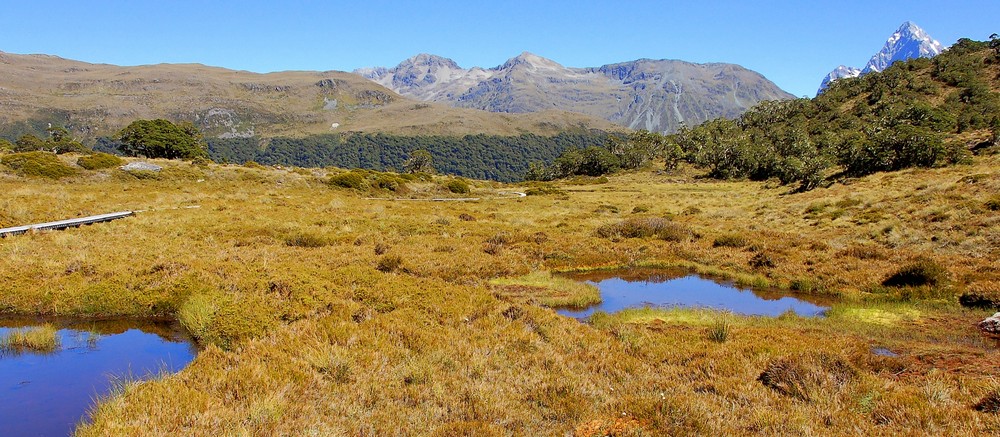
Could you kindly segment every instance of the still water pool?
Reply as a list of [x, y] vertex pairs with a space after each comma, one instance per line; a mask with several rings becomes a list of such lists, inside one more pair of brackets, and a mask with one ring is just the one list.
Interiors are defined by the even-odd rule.
[[628, 308], [655, 307], [660, 308], [683, 307], [695, 307], [722, 310], [744, 315], [775, 316], [791, 311], [801, 316], [822, 316], [829, 307], [811, 297], [807, 301], [805, 297], [771, 290], [756, 290], [738, 287], [729, 282], [709, 279], [682, 271], [661, 271], [636, 270], [632, 271], [603, 272], [568, 275], [569, 277], [596, 285], [600, 291], [602, 303], [581, 310], [559, 309], [560, 314], [578, 318], [585, 318], [597, 311], [612, 313]]
[[[15, 352], [0, 352], [0, 436], [67, 436], [83, 420], [96, 399], [109, 393], [114, 380], [124, 378], [148, 378], [163, 372], [177, 372], [193, 359], [196, 353], [196, 347], [176, 323], [144, 323], [132, 321], [70, 322], [51, 322], [57, 327], [61, 346], [53, 353]], [[40, 324], [38, 320], [0, 320], [0, 337], [7, 335], [10, 330]]]

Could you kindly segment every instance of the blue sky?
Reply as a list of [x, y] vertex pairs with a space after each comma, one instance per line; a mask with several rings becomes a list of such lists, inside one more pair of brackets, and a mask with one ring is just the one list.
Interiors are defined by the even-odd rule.
[[391, 66], [421, 51], [451, 58], [464, 67], [493, 67], [526, 50], [568, 66], [587, 67], [642, 58], [735, 63], [760, 72], [792, 94], [812, 96], [823, 76], [840, 64], [862, 67], [904, 20], [912, 20], [947, 47], [962, 37], [984, 40], [1000, 29], [1000, 1], [847, 0], [831, 1], [632, 1], [628, 0], [532, 1], [300, 1], [105, 1], [0, 1], [0, 50], [12, 53], [44, 53], [82, 61], [128, 65], [190, 62], [258, 72], [289, 70], [348, 70], [368, 66]]

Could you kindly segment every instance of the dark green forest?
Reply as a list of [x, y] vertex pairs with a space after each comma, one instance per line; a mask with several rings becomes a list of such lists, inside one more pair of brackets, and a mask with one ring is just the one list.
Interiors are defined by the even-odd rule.
[[563, 133], [550, 137], [528, 134], [516, 136], [469, 135], [464, 137], [442, 136], [399, 136], [384, 134], [355, 133], [346, 135], [318, 135], [301, 138], [278, 137], [267, 140], [252, 138], [223, 139], [215, 138], [207, 139], [210, 158], [217, 162], [241, 163], [252, 161], [267, 165], [289, 165], [305, 167], [326, 167], [359, 168], [383, 171], [401, 171], [412, 151], [420, 149], [427, 150], [432, 156], [432, 165], [437, 172], [477, 179], [485, 179], [509, 182], [522, 180], [531, 162], [551, 162], [563, 152], [572, 147], [586, 147], [603, 145], [608, 137], [607, 133], [596, 131], [583, 133]]

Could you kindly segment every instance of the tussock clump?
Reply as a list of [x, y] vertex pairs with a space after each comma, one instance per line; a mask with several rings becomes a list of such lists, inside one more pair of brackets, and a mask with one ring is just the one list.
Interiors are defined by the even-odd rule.
[[972, 407], [977, 411], [994, 414], [1000, 413], [1000, 389], [994, 389]]
[[13, 329], [0, 339], [0, 352], [18, 354], [26, 352], [47, 353], [51, 353], [57, 351], [61, 345], [57, 330], [52, 324], [46, 324], [38, 327], [19, 329]]
[[608, 224], [599, 227], [596, 232], [599, 237], [606, 238], [646, 238], [655, 237], [667, 241], [678, 242], [690, 240], [695, 235], [688, 227], [682, 224], [675, 223], [663, 218], [631, 218], [618, 223]]
[[765, 268], [773, 268], [777, 265], [776, 258], [767, 252], [763, 251], [760, 251], [753, 256], [749, 261], [749, 265], [754, 268], [760, 269]]
[[948, 278], [948, 270], [928, 258], [920, 258], [910, 264], [905, 266], [884, 280], [881, 285], [892, 287], [896, 287], [939, 286], [945, 284]]
[[462, 221], [476, 221], [477, 219], [473, 216], [464, 212], [457, 217]]
[[882, 249], [878, 247], [870, 245], [856, 245], [847, 248], [837, 253], [837, 256], [842, 257], [851, 257], [863, 260], [883, 260], [888, 259], [888, 254]]
[[386, 253], [390, 248], [390, 246], [384, 243], [379, 242], [375, 245], [374, 249], [374, 253], [377, 255], [382, 255]]
[[730, 331], [730, 327], [729, 323], [725, 320], [718, 320], [709, 328], [708, 335], [709, 340], [719, 343], [723, 343], [727, 341], [729, 336]]
[[717, 237], [713, 242], [713, 247], [724, 247], [741, 248], [746, 246], [749, 244], [749, 240], [745, 236], [738, 234], [725, 234]]
[[379, 260], [377, 264], [376, 269], [382, 272], [389, 273], [401, 269], [403, 264], [403, 261], [401, 257], [397, 255], [386, 255]]
[[858, 371], [849, 363], [842, 358], [824, 353], [814, 353], [796, 355], [777, 359], [772, 361], [756, 380], [780, 394], [808, 402], [814, 399], [821, 391], [834, 391], [859, 375]]
[[992, 211], [1000, 211], [1000, 195], [994, 195], [983, 204], [988, 209]]
[[93, 154], [80, 157], [77, 161], [77, 165], [88, 170], [97, 170], [111, 168], [121, 166], [124, 162], [120, 157], [106, 153], [98, 152]]
[[326, 246], [331, 244], [330, 240], [324, 236], [323, 236], [308, 232], [300, 232], [286, 237], [285, 241], [286, 245], [296, 247], [314, 248]]
[[77, 171], [63, 162], [53, 153], [38, 151], [33, 152], [17, 153], [3, 156], [0, 160], [0, 163], [14, 170], [21, 176], [36, 177], [41, 177], [53, 179], [57, 179], [75, 175]]

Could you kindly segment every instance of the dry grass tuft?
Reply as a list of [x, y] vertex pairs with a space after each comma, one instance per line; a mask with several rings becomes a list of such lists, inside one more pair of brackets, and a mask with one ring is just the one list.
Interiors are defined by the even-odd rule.
[[27, 352], [46, 353], [50, 353], [55, 352], [59, 349], [61, 344], [57, 329], [52, 324], [47, 324], [37, 327], [20, 329], [16, 328], [11, 330], [0, 339], [0, 351], [8, 353], [18, 354]]

